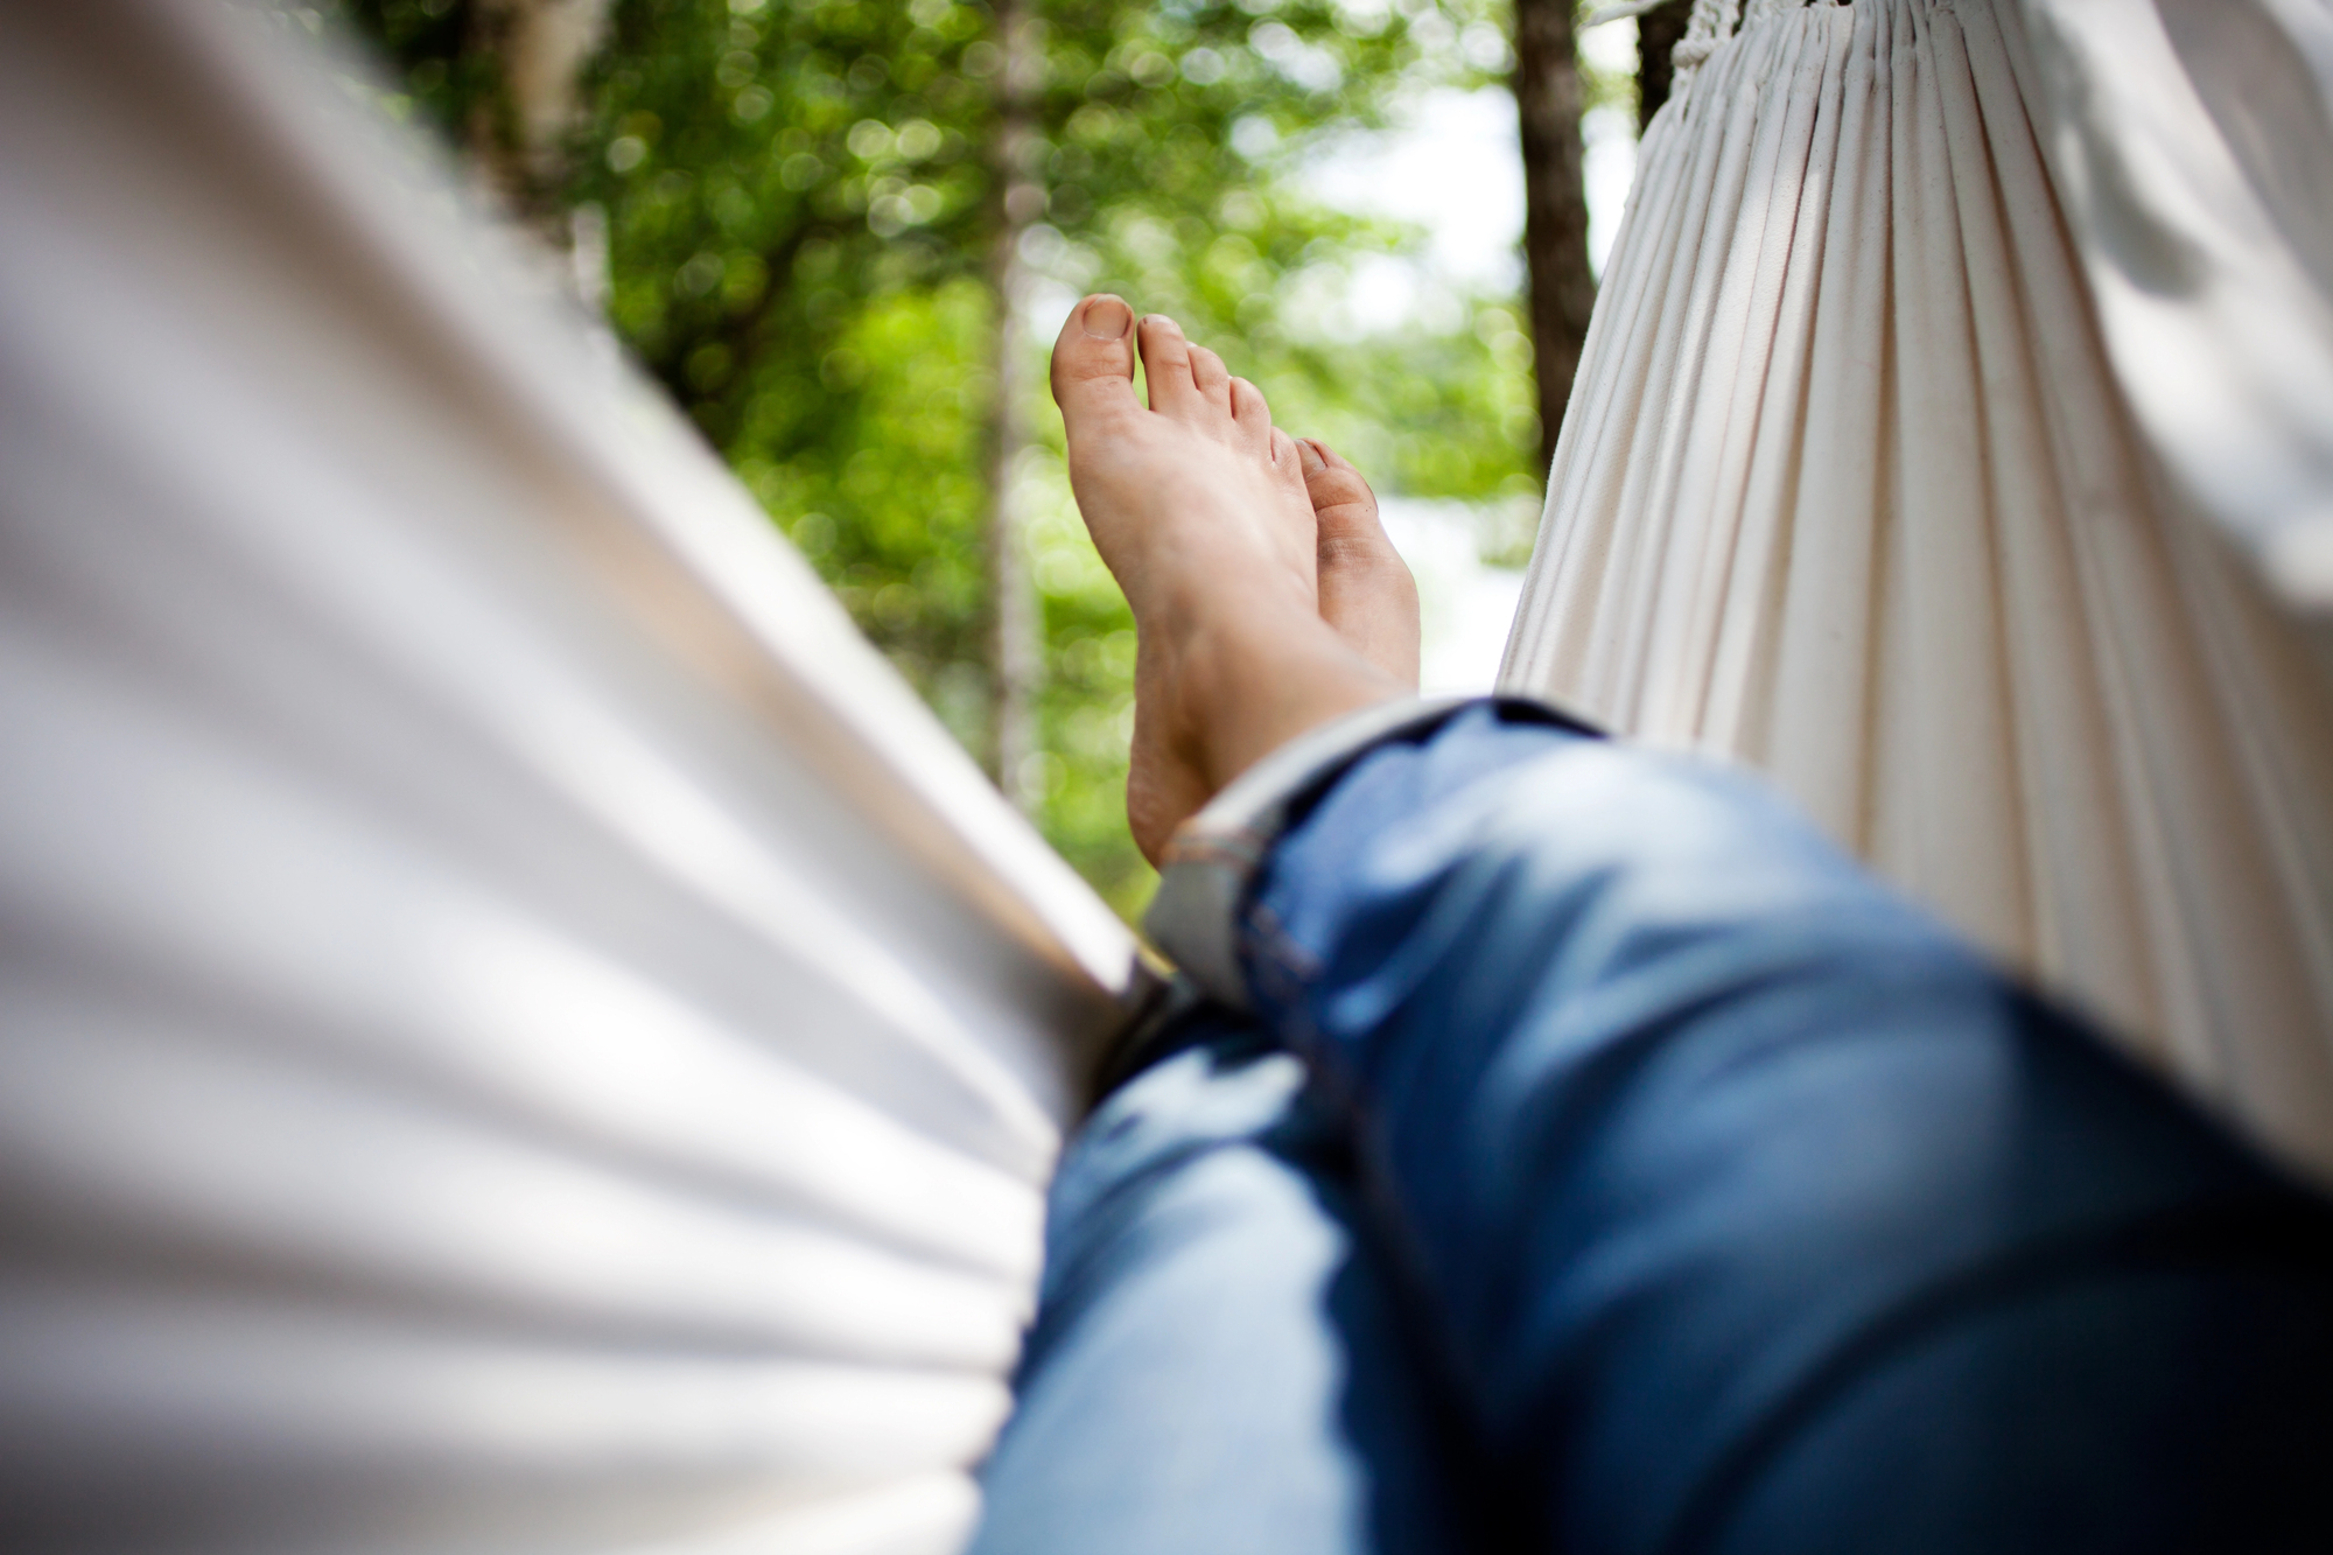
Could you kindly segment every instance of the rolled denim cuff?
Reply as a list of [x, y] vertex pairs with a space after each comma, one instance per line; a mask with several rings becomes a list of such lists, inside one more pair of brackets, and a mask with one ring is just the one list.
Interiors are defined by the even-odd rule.
[[1253, 1010], [1238, 952], [1237, 919], [1258, 869], [1300, 809], [1350, 767], [1383, 743], [1426, 735], [1465, 708], [1487, 701], [1527, 709], [1529, 714], [1585, 732], [1598, 732], [1580, 719], [1539, 702], [1509, 697], [1407, 698], [1362, 709], [1291, 740], [1249, 769], [1176, 830], [1167, 847], [1159, 887], [1142, 922], [1151, 942], [1209, 997], [1240, 1011]]

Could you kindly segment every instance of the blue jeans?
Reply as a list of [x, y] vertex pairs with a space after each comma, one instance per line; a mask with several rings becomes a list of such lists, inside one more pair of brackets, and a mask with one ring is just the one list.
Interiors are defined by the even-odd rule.
[[987, 1469], [987, 1552], [1342, 1552], [1532, 1548], [1632, 1552], [2333, 1550], [2333, 1213], [2060, 1011], [2012, 984], [1846, 861], [1788, 810], [1739, 775], [1509, 719], [1488, 705], [1365, 755], [1301, 813], [1264, 862], [1240, 921], [1254, 1017], [1199, 1011], [1093, 1115], [1055, 1184], [1047, 1270], [1012, 1420]]

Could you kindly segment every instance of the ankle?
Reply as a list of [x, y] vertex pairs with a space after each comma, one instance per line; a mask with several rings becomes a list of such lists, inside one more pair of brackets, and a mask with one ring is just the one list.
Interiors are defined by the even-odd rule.
[[1409, 689], [1362, 658], [1316, 615], [1308, 612], [1268, 619], [1228, 612], [1183, 633], [1174, 648], [1166, 726], [1181, 755], [1205, 778], [1211, 796], [1273, 750], [1313, 728], [1361, 708], [1409, 694]]

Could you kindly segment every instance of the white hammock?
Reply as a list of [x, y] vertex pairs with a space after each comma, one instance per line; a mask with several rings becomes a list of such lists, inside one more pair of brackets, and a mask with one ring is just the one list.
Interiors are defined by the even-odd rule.
[[[1130, 939], [987, 786], [692, 436], [455, 215], [445, 184], [246, 13], [178, 0], [0, 7], [0, 1260], [0, 1540], [122, 1550], [946, 1551], [964, 1535], [1035, 1271], [1041, 1186], [1085, 1068], [1139, 983]], [[2314, 432], [2297, 412], [2260, 434], [2237, 483], [2108, 372], [2177, 346], [2270, 406], [2318, 361], [2296, 323], [2281, 367], [2173, 318], [2127, 352], [2111, 290], [2118, 201], [2182, 188], [2176, 135], [2120, 182], [2027, 128], [2039, 92], [2013, 17], [1870, 0], [1852, 10], [1776, 8], [1714, 51], [1647, 145], [1645, 182], [1598, 319], [1510, 672], [1659, 736], [1757, 758], [1898, 877], [2147, 1032], [2291, 1144], [2327, 1139], [2327, 704], [2295, 630], [2185, 507], [2231, 523], [2293, 593], [2313, 598]], [[2251, 330], [2293, 274], [2214, 248], [2215, 305]], [[2130, 5], [2049, 3], [2067, 59]], [[2141, 427], [2187, 491], [2156, 490]]]
[[994, 793], [694, 437], [455, 214], [451, 185], [258, 17], [219, 5], [0, 6], [0, 1197], [9, 1227], [0, 1266], [0, 1543], [102, 1550], [946, 1551], [963, 1538], [1034, 1283], [1043, 1185], [1087, 1064], [1136, 984], [1131, 938]]
[[[2211, 50], [2285, 43], [2276, 111], [2325, 122], [2318, 77], [2277, 16], [2327, 14], [2318, 0], [2162, 0], [2161, 13], [2193, 24], [2175, 40], [2149, 0], [1751, 0], [1702, 0], [1679, 56], [1676, 96], [1650, 129], [1561, 440], [1503, 683], [1564, 699], [1645, 738], [1754, 762], [1874, 865], [1978, 939], [2135, 1035], [2142, 1048], [2296, 1155], [2333, 1169], [2333, 692], [2310, 625], [2275, 602], [2247, 547], [2290, 600], [2333, 603], [2333, 269], [2287, 236], [2332, 229], [2333, 138], [2323, 160], [2251, 177], [2188, 76], [2211, 77]], [[2292, 215], [2292, 188], [2313, 187], [2314, 214]]]

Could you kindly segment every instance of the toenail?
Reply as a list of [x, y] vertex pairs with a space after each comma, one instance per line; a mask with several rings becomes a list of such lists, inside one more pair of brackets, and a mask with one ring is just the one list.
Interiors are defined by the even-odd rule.
[[1134, 319], [1130, 306], [1116, 296], [1102, 295], [1091, 300], [1086, 306], [1083, 323], [1085, 333], [1092, 338], [1111, 340], [1124, 339]]
[[1176, 332], [1181, 333], [1179, 324], [1170, 317], [1162, 314], [1154, 314], [1147, 317], [1146, 321], [1152, 325]]
[[1296, 439], [1300, 452], [1300, 459], [1304, 469], [1309, 473], [1325, 468], [1325, 461], [1318, 449], [1318, 445], [1309, 439]]

